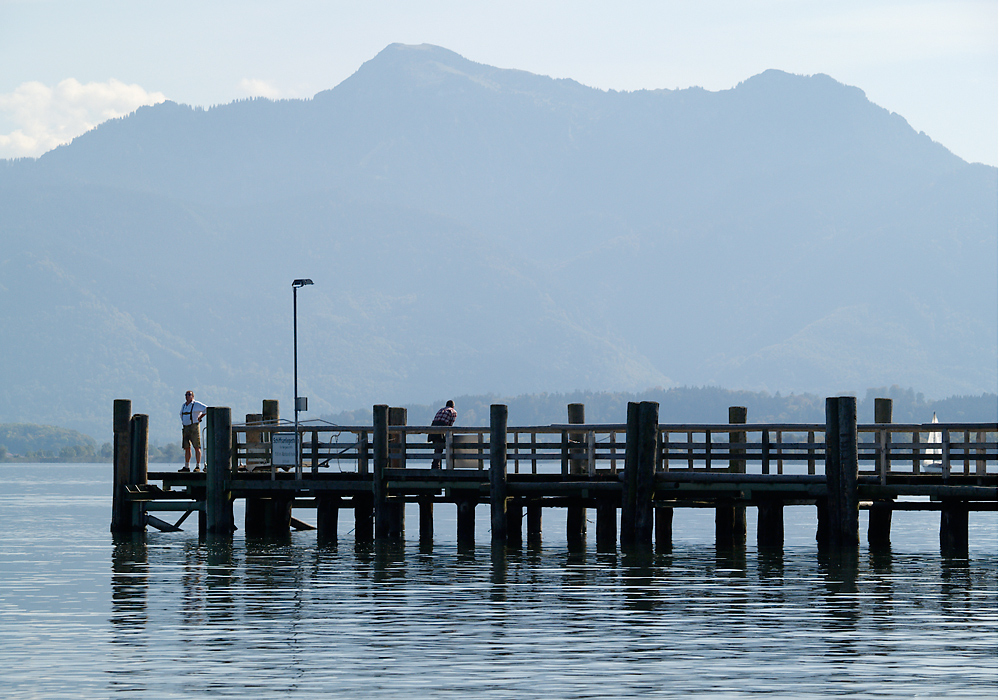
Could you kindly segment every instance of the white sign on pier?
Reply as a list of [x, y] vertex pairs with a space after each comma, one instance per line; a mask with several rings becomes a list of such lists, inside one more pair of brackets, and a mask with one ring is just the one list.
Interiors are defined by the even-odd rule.
[[296, 466], [296, 435], [293, 433], [272, 433], [272, 465], [279, 466]]

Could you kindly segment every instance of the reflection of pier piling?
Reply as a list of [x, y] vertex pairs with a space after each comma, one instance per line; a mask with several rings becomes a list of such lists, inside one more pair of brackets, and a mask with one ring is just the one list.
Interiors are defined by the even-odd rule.
[[[248, 415], [247, 424], [233, 425], [229, 408], [209, 408], [207, 424], [206, 473], [146, 473], [147, 417], [132, 414], [129, 400], [115, 401], [115, 459], [112, 531], [137, 531], [149, 525], [176, 530], [190, 513], [198, 512], [201, 533], [223, 535], [233, 532], [233, 500], [245, 498], [247, 536], [270, 536], [313, 527], [292, 516], [293, 509], [314, 508], [319, 540], [336, 543], [340, 511], [353, 509], [355, 540], [399, 540], [405, 535], [404, 505], [419, 503], [419, 540], [432, 540], [434, 504], [449, 503], [456, 507], [459, 546], [475, 546], [475, 509], [483, 503], [490, 506], [490, 541], [496, 546], [516, 547], [541, 541], [543, 508], [563, 508], [567, 514], [567, 544], [572, 550], [586, 545], [586, 510], [595, 509], [597, 551], [670, 549], [673, 509], [684, 507], [714, 508], [719, 551], [741, 550], [746, 540], [746, 507], [756, 507], [758, 547], [781, 548], [785, 505], [811, 505], [818, 509], [817, 540], [824, 549], [841, 550], [858, 547], [858, 509], [869, 509], [868, 542], [873, 550], [888, 548], [893, 510], [940, 510], [942, 552], [960, 556], [968, 552], [968, 511], [997, 509], [997, 424], [892, 424], [890, 400], [878, 399], [874, 424], [858, 425], [854, 397], [828, 398], [826, 424], [750, 424], [744, 407], [732, 407], [727, 424], [660, 425], [656, 402], [629, 403], [625, 424], [585, 424], [582, 404], [570, 404], [566, 425], [509, 427], [507, 406], [493, 405], [490, 428], [406, 426], [406, 409], [374, 406], [372, 426], [300, 425], [303, 474], [282, 468], [271, 448], [273, 435], [295, 430], [279, 420], [277, 401], [265, 401], [262, 413]], [[444, 468], [429, 468], [436, 444], [426, 438], [431, 434], [446, 434]], [[944, 437], [935, 447], [936, 469], [927, 470], [928, 441], [939, 432]], [[175, 525], [156, 518], [154, 511], [183, 512]]]

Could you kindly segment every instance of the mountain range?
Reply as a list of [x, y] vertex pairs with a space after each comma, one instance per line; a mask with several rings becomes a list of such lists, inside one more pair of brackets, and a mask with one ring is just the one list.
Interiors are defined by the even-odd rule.
[[246, 100], [207, 109], [164, 102], [102, 125], [39, 158], [0, 162], [0, 316], [4, 346], [0, 368], [0, 422], [58, 424], [106, 439], [113, 398], [133, 398], [133, 410], [150, 414], [153, 436], [173, 436], [184, 389], [195, 388], [198, 399], [242, 413], [258, 412], [261, 398], [279, 398], [290, 416], [293, 366], [292, 279], [313, 278], [297, 295], [299, 387], [314, 415], [379, 404], [422, 404], [452, 395], [635, 390], [686, 385], [829, 395], [897, 384], [936, 397], [997, 391], [997, 168], [965, 162], [850, 86], [823, 75], [801, 76], [770, 69], [728, 90], [601, 91], [573, 82], [477, 64], [441, 47], [393, 44], [336, 87], [303, 101]]

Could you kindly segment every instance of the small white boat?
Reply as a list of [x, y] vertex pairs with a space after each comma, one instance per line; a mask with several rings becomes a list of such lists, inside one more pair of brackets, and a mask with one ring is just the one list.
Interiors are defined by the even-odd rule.
[[[937, 459], [925, 459], [921, 461], [921, 469], [923, 472], [940, 474], [943, 469], [943, 463], [941, 458], [942, 452], [941, 444], [943, 435], [939, 432], [929, 432], [927, 442], [928, 447], [923, 448], [922, 454], [933, 457], [936, 455]], [[935, 411], [931, 422], [936, 425], [939, 422]]]

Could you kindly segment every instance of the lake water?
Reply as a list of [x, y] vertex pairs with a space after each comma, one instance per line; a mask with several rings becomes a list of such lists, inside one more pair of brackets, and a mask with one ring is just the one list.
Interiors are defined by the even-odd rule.
[[355, 549], [350, 512], [342, 513], [338, 546], [318, 547], [314, 532], [295, 533], [285, 542], [246, 541], [239, 531], [231, 541], [199, 543], [195, 522], [186, 533], [150, 533], [115, 543], [109, 532], [111, 468], [107, 465], [0, 465], [0, 696], [8, 698], [206, 697], [482, 698], [773, 697], [997, 697], [997, 513], [971, 513], [969, 560], [946, 560], [939, 555], [936, 513], [898, 512], [893, 516], [893, 552], [871, 556], [863, 544], [857, 561], [827, 562], [816, 551], [814, 508], [786, 508], [786, 543], [782, 555], [758, 553], [753, 545], [755, 511], [748, 509], [749, 543], [744, 556], [715, 552], [713, 511], [677, 510], [673, 552], [643, 561], [594, 553], [592, 521], [587, 552], [569, 553], [558, 510], [544, 511], [544, 546], [493, 557], [489, 547], [488, 507], [477, 508], [477, 548], [471, 553], [456, 550], [454, 506], [437, 505], [434, 548], [422, 550], [416, 541], [416, 513], [408, 512], [408, 538], [402, 546]]

